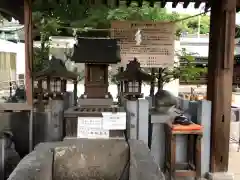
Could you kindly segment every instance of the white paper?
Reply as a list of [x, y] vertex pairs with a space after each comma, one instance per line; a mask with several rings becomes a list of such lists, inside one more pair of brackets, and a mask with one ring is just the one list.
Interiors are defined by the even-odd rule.
[[82, 127], [89, 128], [97, 128], [101, 129], [102, 127], [102, 117], [78, 117], [78, 128]]
[[78, 129], [78, 135], [77, 133], [78, 138], [82, 138], [95, 139], [108, 139], [109, 137], [109, 130], [97, 129], [98, 128], [93, 129], [95, 128], [89, 128], [81, 127], [79, 128]]
[[125, 130], [126, 128], [126, 112], [119, 112], [115, 113], [109, 112], [102, 112], [103, 119], [102, 123], [103, 121], [103, 129], [110, 130]]

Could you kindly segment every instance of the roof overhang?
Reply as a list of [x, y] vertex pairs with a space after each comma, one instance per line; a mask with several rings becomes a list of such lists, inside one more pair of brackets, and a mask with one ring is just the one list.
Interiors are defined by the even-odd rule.
[[6, 19], [11, 20], [12, 18], [12, 17], [17, 20], [19, 20], [22, 24], [24, 21], [24, 0], [1, 0], [0, 3], [0, 12]]
[[[18, 20], [22, 23], [24, 22], [24, 0], [1, 0], [0, 3], [0, 11], [3, 15], [5, 17], [8, 19], [11, 19], [12, 17]], [[155, 2], [161, 5], [159, 6], [163, 8], [166, 6], [167, 2], [172, 2], [172, 7], [175, 8], [179, 3], [183, 4], [184, 9], [185, 8], [189, 7], [188, 6], [191, 2], [195, 2], [195, 3], [194, 7], [198, 9], [201, 4], [202, 3], [206, 3], [210, 0], [156, 0]], [[122, 2], [126, 2], [127, 5], [131, 5], [131, 1], [124, 0], [120, 2], [120, 0], [117, 0], [116, 2], [116, 6], [120, 6], [118, 5], [123, 3]], [[140, 3], [139, 5], [141, 6], [143, 1], [139, 1]], [[68, 0], [68, 3], [71, 3], [71, 0]], [[151, 6], [155, 4], [154, 3], [150, 3]], [[59, 0], [55, 0], [53, 1], [57, 1]], [[32, 0], [33, 2], [35, 1], [33, 0]], [[72, 0], [74, 1], [76, 0]], [[134, 2], [133, 0], [132, 2]], [[130, 4], [129, 3], [130, 1]]]
[[[8, 19], [11, 19], [12, 17], [18, 20], [22, 23], [24, 22], [24, 0], [0, 0], [0, 13]], [[174, 8], [179, 4], [181, 3], [185, 9], [186, 8], [187, 8], [190, 3], [195, 3], [194, 6], [195, 8], [199, 8], [202, 3], [206, 3], [206, 6], [210, 7], [209, 2], [211, 1], [209, 0], [157, 0], [148, 2], [154, 2], [149, 4], [151, 5], [149, 6], [153, 6], [155, 1], [158, 5], [159, 3], [161, 8], [164, 8], [168, 2], [172, 2], [172, 7]], [[119, 6], [119, 4], [122, 4], [122, 2], [126, 2], [127, 5], [131, 5], [131, 0], [119, 0], [115, 0], [116, 4], [116, 6]], [[237, 8], [240, 8], [240, 0], [237, 0]], [[69, 3], [71, 3], [71, 1], [77, 1], [75, 0], [65, 0]], [[140, 7], [144, 1], [139, 1], [140, 5], [139, 3]], [[55, 1], [57, 2], [59, 0], [52, 0], [50, 1]], [[104, 1], [107, 2], [111, 2], [109, 1]], [[33, 0], [32, 0], [33, 2], [35, 1]], [[29, 1], [31, 0], [27, 0]], [[134, 2], [133, 0], [132, 1], [133, 2]]]

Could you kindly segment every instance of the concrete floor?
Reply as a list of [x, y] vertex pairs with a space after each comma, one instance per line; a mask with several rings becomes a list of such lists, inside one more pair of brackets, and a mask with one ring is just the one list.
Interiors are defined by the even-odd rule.
[[236, 180], [240, 180], [240, 152], [235, 152], [237, 151], [233, 152], [232, 150], [229, 154], [229, 173], [233, 173], [234, 175], [234, 179]]
[[[238, 144], [236, 143], [232, 143], [230, 144], [229, 161], [229, 166], [228, 171], [229, 173], [234, 175], [234, 180], [240, 180], [240, 151], [238, 152], [237, 153], [238, 149]], [[193, 178], [178, 178], [175, 180], [193, 180]], [[167, 180], [169, 180], [168, 175], [165, 175], [166, 179]], [[205, 180], [203, 177], [201, 180]]]
[[232, 122], [231, 125], [230, 133], [231, 141], [230, 139], [229, 156], [229, 168], [228, 168], [230, 173], [234, 173], [235, 179], [236, 180], [240, 180], [240, 152], [238, 152], [239, 145], [237, 141], [240, 139], [240, 123], [238, 122]]

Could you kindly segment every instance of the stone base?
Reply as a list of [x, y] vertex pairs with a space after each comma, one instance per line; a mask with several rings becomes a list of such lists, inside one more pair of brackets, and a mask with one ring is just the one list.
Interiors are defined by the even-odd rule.
[[87, 98], [85, 99], [78, 99], [78, 105], [83, 106], [92, 106], [90, 105], [99, 106], [111, 106], [113, 103], [113, 99], [108, 98], [104, 99], [96, 99], [98, 98], [94, 99]]
[[208, 179], [211, 180], [234, 180], [234, 175], [232, 173], [224, 172], [218, 172], [216, 173], [209, 173], [208, 175]]
[[89, 180], [91, 179], [98, 180], [165, 180], [164, 176], [159, 167], [154, 161], [148, 148], [142, 141], [134, 140], [130, 140], [128, 143], [123, 140], [106, 140], [70, 139], [62, 142], [42, 143], [36, 146], [35, 150], [22, 159], [10, 176], [8, 180], [77, 180]]

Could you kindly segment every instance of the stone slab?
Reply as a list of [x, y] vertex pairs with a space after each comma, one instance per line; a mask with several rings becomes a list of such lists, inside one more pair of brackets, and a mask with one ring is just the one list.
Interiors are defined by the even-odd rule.
[[98, 180], [166, 180], [158, 165], [155, 163], [147, 145], [143, 141], [135, 140], [130, 140], [127, 142], [124, 140], [102, 140], [98, 139], [94, 140], [84, 139], [69, 139], [62, 142], [46, 143], [39, 144], [35, 149], [35, 150], [25, 157], [10, 176], [9, 180], [74, 180], [87, 180], [91, 179]]
[[21, 161], [15, 169], [11, 174], [8, 179], [9, 180], [52, 180], [52, 170], [53, 154], [51, 151], [47, 151], [40, 153], [33, 151], [21, 160]]
[[165, 177], [160, 169], [160, 168], [155, 162], [153, 157], [150, 152], [149, 148], [147, 146], [143, 141], [133, 140], [129, 140], [130, 152], [130, 165], [129, 180], [165, 180]]
[[124, 141], [120, 141], [114, 140], [109, 142], [108, 140], [97, 140], [77, 141], [81, 143], [73, 144], [71, 146], [59, 147], [55, 147], [54, 164], [54, 176], [53, 180], [76, 180], [74, 179], [83, 180], [90, 180], [88, 179], [100, 180], [104, 179], [105, 180], [121, 179], [121, 175], [127, 164], [129, 160], [129, 149], [128, 144]]
[[234, 180], [234, 175], [232, 173], [224, 172], [218, 172], [214, 173], [208, 173], [208, 179], [211, 180]]

